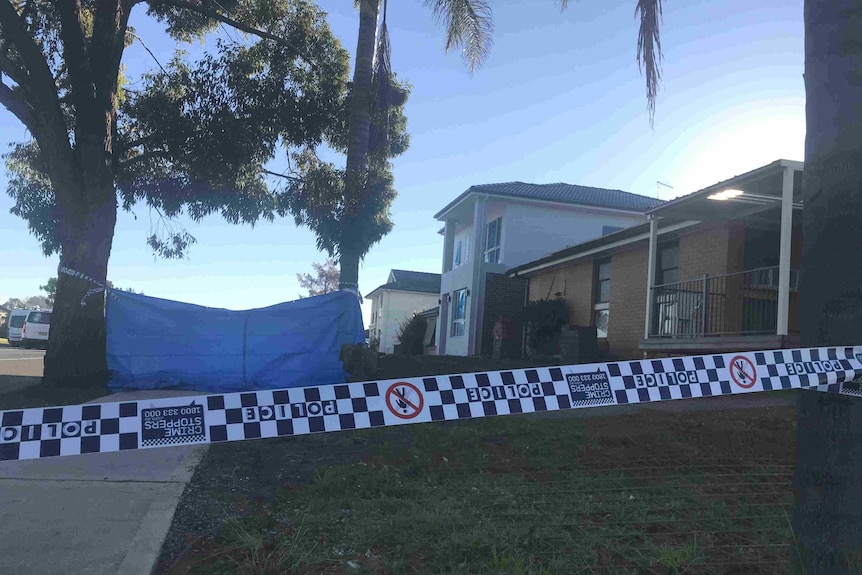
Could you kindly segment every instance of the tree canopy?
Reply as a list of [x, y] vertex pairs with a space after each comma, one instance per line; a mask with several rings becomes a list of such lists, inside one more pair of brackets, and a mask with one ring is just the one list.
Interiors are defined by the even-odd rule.
[[[121, 207], [127, 209], [144, 202], [168, 220], [183, 213], [196, 220], [217, 212], [233, 223], [250, 223], [275, 217], [285, 202], [283, 179], [265, 169], [282, 145], [289, 149], [313, 150], [343, 119], [349, 57], [329, 30], [324, 13], [309, 2], [293, 0], [237, 0], [223, 3], [174, 0], [115, 3], [123, 14], [109, 26], [110, 2], [92, 2], [24, 3], [0, 11], [0, 38], [9, 38], [16, 23], [31, 39], [5, 41], [0, 64], [6, 83], [0, 86], [0, 99], [28, 128], [35, 139], [16, 145], [6, 158], [10, 177], [8, 191], [15, 201], [13, 212], [25, 219], [47, 255], [61, 251], [56, 186], [51, 173], [51, 158], [42, 153], [39, 136], [47, 131], [35, 117], [47, 101], [56, 99], [62, 118], [63, 138], [74, 151], [92, 118], [85, 115], [96, 102], [89, 94], [102, 83], [115, 82], [116, 111], [108, 127], [101, 121], [110, 141], [109, 164]], [[213, 49], [194, 62], [179, 47], [171, 61], [144, 74], [137, 89], [129, 86], [120, 67], [122, 48], [139, 39], [131, 26], [120, 39], [116, 38], [135, 4], [147, 4], [147, 14], [162, 22], [177, 43], [196, 41], [223, 23], [251, 34], [239, 42], [218, 36]], [[153, 232], [147, 240], [153, 249], [165, 257], [180, 257], [194, 238], [182, 230], [163, 235]], [[94, 52], [99, 46], [112, 50], [110, 61]], [[44, 84], [34, 81], [36, 67], [46, 74]]]

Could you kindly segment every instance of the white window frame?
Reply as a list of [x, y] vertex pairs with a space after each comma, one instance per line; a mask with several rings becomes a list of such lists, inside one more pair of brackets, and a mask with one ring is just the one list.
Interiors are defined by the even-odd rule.
[[[485, 235], [485, 239], [484, 262], [489, 263], [501, 263], [501, 240], [502, 236], [501, 232], [502, 228], [502, 216], [486, 224]], [[495, 245], [490, 245], [490, 235], [491, 229], [496, 223], [496, 241]], [[496, 258], [491, 258], [493, 253]]]
[[599, 312], [605, 312], [608, 317], [608, 327], [610, 322], [609, 316], [610, 292], [608, 295], [608, 301], [601, 302], [597, 301], [600, 296], [600, 286], [603, 281], [612, 282], [613, 279], [612, 274], [605, 280], [600, 279], [600, 271], [601, 266], [606, 264], [612, 267], [612, 259], [595, 260], [594, 279], [594, 289], [595, 293], [593, 311], [593, 323], [597, 328], [597, 338], [602, 339], [607, 339], [608, 335], [608, 331], [606, 329], [603, 335], [598, 331], [598, 323], [596, 320]]
[[[453, 306], [452, 307], [452, 318], [451, 337], [463, 337], [466, 333], [466, 326], [465, 324], [467, 308], [467, 288], [454, 291], [452, 295]], [[459, 298], [463, 296], [464, 305], [462, 312], [463, 313], [462, 317], [458, 317], [459, 303]], [[460, 326], [460, 333], [456, 333], [459, 331]]]
[[456, 246], [453, 255], [453, 268], [459, 268], [462, 264], [462, 240], [456, 240]]

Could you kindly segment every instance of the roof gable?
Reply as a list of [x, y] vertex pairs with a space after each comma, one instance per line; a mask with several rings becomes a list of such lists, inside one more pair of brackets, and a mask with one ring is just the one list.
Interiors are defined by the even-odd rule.
[[439, 294], [441, 285], [441, 274], [392, 269], [390, 273], [387, 283], [378, 287], [370, 293], [383, 289], [424, 293]]

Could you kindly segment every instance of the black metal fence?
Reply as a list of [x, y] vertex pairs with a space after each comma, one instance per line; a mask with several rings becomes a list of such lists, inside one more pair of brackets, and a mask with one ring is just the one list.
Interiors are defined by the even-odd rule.
[[[654, 286], [650, 295], [653, 307], [650, 337], [701, 337], [731, 335], [764, 335], [777, 333], [778, 305], [778, 267], [774, 266], [713, 277], [705, 276], [700, 279]], [[797, 270], [791, 270], [790, 291], [797, 290]]]

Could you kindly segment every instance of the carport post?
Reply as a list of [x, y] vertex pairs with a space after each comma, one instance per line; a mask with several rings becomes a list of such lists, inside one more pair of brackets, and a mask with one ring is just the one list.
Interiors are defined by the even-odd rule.
[[657, 255], [657, 244], [658, 218], [652, 214], [648, 216], [650, 224], [649, 234], [648, 263], [646, 287], [646, 305], [645, 316], [644, 339], [648, 339], [650, 335], [654, 305], [653, 304], [653, 286], [655, 275]]
[[783, 173], [781, 208], [778, 290], [777, 335], [782, 336], [788, 336], [789, 312], [790, 279], [793, 203], [793, 193], [794, 169], [786, 166]]

